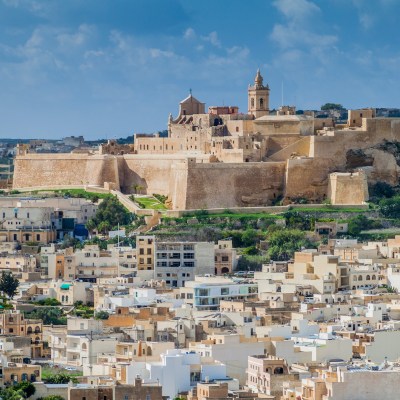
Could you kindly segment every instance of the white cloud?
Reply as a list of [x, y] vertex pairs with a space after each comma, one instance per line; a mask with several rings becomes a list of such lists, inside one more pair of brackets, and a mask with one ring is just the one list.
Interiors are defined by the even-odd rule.
[[338, 40], [338, 36], [331, 34], [319, 33], [314, 27], [315, 18], [320, 18], [321, 9], [314, 3], [307, 0], [278, 0], [274, 2], [275, 7], [282, 13], [286, 20], [285, 24], [279, 23], [274, 25], [270, 37], [275, 43], [283, 49], [302, 47], [306, 47], [312, 50], [316, 48], [321, 49], [332, 47]]
[[212, 44], [213, 46], [217, 47], [221, 47], [221, 43], [218, 37], [218, 35], [216, 31], [212, 31], [214, 32], [210, 32], [209, 35], [205, 36], [202, 36], [201, 39]]
[[196, 38], [196, 34], [194, 30], [195, 29], [189, 28], [184, 32], [183, 38], [187, 40], [193, 39]]
[[276, 24], [273, 28], [273, 30], [271, 34], [271, 38], [280, 46], [284, 48], [297, 47], [299, 44], [302, 45], [322, 47], [327, 47], [331, 46], [337, 42], [338, 38], [336, 35], [331, 35], [319, 34], [306, 29], [307, 28], [292, 23], [286, 24], [288, 25]]
[[284, 14], [286, 18], [293, 20], [302, 20], [306, 18], [315, 13], [320, 11], [320, 8], [314, 3], [310, 1], [306, 0], [276, 0], [274, 3], [275, 7], [282, 13]]
[[59, 41], [60, 46], [68, 48], [71, 47], [81, 46], [87, 43], [87, 42], [94, 33], [95, 29], [94, 27], [86, 24], [81, 24], [76, 32], [66, 32], [60, 33], [57, 37], [58, 43]]

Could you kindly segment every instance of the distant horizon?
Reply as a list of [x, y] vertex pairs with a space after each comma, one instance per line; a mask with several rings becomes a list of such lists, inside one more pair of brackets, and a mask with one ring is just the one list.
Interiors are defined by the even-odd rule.
[[198, 3], [179, 0], [119, 0], [54, 2], [50, 0], [0, 0], [0, 77], [2, 89], [0, 93], [0, 137], [8, 136], [15, 139], [58, 138], [83, 135], [87, 141], [129, 136], [136, 132], [150, 133], [166, 129], [169, 112], [177, 116], [179, 103], [192, 88], [194, 96], [208, 105], [236, 105], [242, 112], [247, 113], [247, 87], [253, 80], [258, 67], [271, 89], [270, 108], [278, 108], [282, 103], [293, 105], [298, 109], [317, 109], [326, 102], [340, 103], [347, 108], [380, 107], [399, 108], [400, 81], [398, 74], [400, 63], [400, 45], [397, 40], [400, 2], [395, 0], [380, 0], [365, 2], [357, 0], [276, 0], [267, 2], [260, 0], [245, 5], [239, 0], [214, 2], [208, 0]]

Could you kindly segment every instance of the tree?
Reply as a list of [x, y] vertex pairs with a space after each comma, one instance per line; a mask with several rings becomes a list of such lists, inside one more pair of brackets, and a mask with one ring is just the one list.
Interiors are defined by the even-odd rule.
[[28, 398], [35, 394], [36, 390], [35, 386], [32, 383], [27, 381], [23, 381], [13, 386], [13, 389], [19, 391], [17, 390], [22, 390], [22, 391], [24, 394], [24, 398]]
[[271, 260], [278, 261], [284, 261], [288, 260], [293, 257], [294, 253], [304, 248], [309, 248], [314, 246], [306, 237], [305, 233], [297, 229], [283, 229], [285, 230], [276, 231], [271, 234], [267, 240], [269, 245], [268, 251], [268, 255]]
[[43, 378], [43, 382], [50, 384], [66, 384], [70, 382], [68, 381], [77, 382], [77, 379], [74, 377], [68, 374], [61, 372], [53, 375], [51, 375], [45, 378]]
[[370, 225], [368, 218], [363, 215], [359, 215], [355, 217], [348, 220], [348, 233], [353, 236], [355, 236], [359, 235], [362, 230], [364, 230], [369, 229]]
[[95, 319], [102, 320], [107, 320], [109, 317], [109, 313], [106, 311], [99, 311], [95, 313]]
[[18, 293], [19, 281], [18, 279], [14, 277], [12, 273], [9, 271], [2, 271], [2, 273], [0, 279], [0, 291], [7, 295], [11, 300]]
[[37, 301], [37, 304], [44, 306], [57, 306], [62, 304], [56, 299], [54, 298], [48, 298], [41, 300]]
[[15, 400], [26, 399], [34, 395], [36, 391], [35, 386], [30, 382], [26, 381], [22, 381], [22, 382], [14, 384], [14, 385], [8, 388], [0, 390], [0, 398], [3, 400]]
[[284, 215], [287, 227], [292, 228], [309, 231], [314, 229], [315, 223], [315, 218], [314, 216], [304, 215], [301, 213], [297, 211], [293, 211], [289, 210], [291, 211], [287, 211]]
[[386, 217], [389, 218], [399, 219], [400, 217], [400, 196], [394, 196], [394, 197], [386, 199], [382, 199], [379, 203], [381, 213]]
[[377, 182], [376, 184], [371, 187], [371, 197], [374, 197], [378, 199], [385, 198], [390, 198], [394, 196], [395, 192], [392, 186], [385, 182]]
[[253, 229], [249, 228], [251, 229], [246, 229], [241, 236], [242, 244], [243, 245], [247, 247], [254, 246], [259, 240], [259, 236], [258, 232], [254, 229]]
[[[41, 400], [65, 400], [62, 396], [56, 395], [51, 395], [41, 398]], [[37, 400], [39, 400], [38, 398]]]
[[321, 106], [321, 110], [325, 111], [330, 110], [344, 110], [344, 108], [341, 104], [335, 103], [327, 103]]
[[39, 307], [30, 312], [26, 312], [25, 315], [26, 318], [35, 319], [41, 319], [44, 325], [66, 325], [67, 321], [66, 317], [64, 316], [63, 312], [60, 308], [54, 307]]
[[258, 255], [246, 255], [244, 254], [239, 258], [237, 268], [238, 271], [260, 271], [262, 267], [262, 264], [268, 263], [269, 259], [265, 257]]
[[91, 230], [96, 229], [105, 233], [105, 232], [118, 225], [125, 225], [129, 224], [133, 220], [132, 215], [119, 201], [116, 196], [111, 196], [104, 199], [99, 206], [96, 214], [88, 223]]

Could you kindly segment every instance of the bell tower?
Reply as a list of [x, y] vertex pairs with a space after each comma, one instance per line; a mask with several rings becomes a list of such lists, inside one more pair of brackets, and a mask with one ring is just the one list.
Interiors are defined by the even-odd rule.
[[254, 115], [255, 119], [269, 114], [269, 94], [270, 90], [268, 84], [265, 87], [263, 84], [263, 77], [262, 77], [259, 69], [258, 68], [256, 75], [253, 86], [249, 85], [248, 92], [248, 113]]

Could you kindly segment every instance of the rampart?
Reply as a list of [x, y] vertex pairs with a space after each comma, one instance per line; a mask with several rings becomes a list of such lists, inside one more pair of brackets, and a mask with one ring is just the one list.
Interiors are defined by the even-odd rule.
[[114, 156], [100, 155], [72, 154], [31, 154], [29, 153], [23, 156], [17, 156], [15, 160], [15, 168], [13, 184], [13, 188], [40, 187], [50, 187], [59, 185], [72, 186], [82, 186], [86, 185], [103, 186], [105, 182], [115, 182], [119, 187], [119, 179], [116, 159]]
[[282, 195], [284, 190], [285, 162], [267, 163], [199, 163], [192, 159], [188, 159], [182, 166], [175, 168], [175, 173], [179, 171], [179, 178], [176, 178], [176, 182], [185, 178], [184, 173], [184, 167], [187, 166], [186, 190], [187, 194], [185, 204], [178, 202], [174, 208], [181, 209], [186, 209], [226, 207], [249, 206], [267, 205], [271, 203]]
[[[226, 148], [227, 162], [215, 162], [215, 155], [180, 151], [173, 154], [104, 154], [100, 155], [76, 154], [21, 154], [16, 157], [13, 185], [14, 189], [48, 187], [111, 187], [126, 193], [138, 192], [145, 194], [155, 193], [169, 196], [174, 209], [198, 209], [265, 206], [284, 196], [287, 200], [302, 197], [314, 202], [324, 200], [328, 193], [328, 176], [334, 172], [352, 172], [361, 168], [366, 174], [368, 182], [385, 181], [396, 185], [400, 176], [399, 155], [386, 149], [387, 142], [400, 142], [400, 119], [363, 119], [362, 128], [331, 131], [322, 136], [309, 136], [300, 138], [293, 135], [268, 138], [267, 147], [274, 149], [268, 162], [234, 162], [246, 149]], [[356, 153], [356, 157], [349, 164], [349, 155]]]

